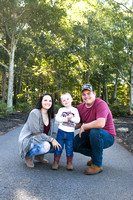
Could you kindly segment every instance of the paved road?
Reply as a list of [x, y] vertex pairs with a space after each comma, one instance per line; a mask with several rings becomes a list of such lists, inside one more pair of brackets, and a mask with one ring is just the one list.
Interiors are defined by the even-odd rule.
[[88, 176], [83, 173], [86, 168], [86, 163], [88, 160], [88, 158], [78, 153], [74, 153], [74, 158], [73, 162], [74, 170], [72, 171], [66, 171], [66, 164], [65, 153], [64, 151], [60, 161], [60, 167], [58, 171], [51, 170], [51, 166], [53, 161], [53, 154], [47, 154], [46, 157], [49, 161], [49, 164], [35, 163], [35, 169], [30, 169], [26, 167], [24, 161], [19, 157], [18, 152], [18, 146], [17, 142], [20, 131], [22, 127], [18, 128], [1, 136], [0, 137], [0, 200], [133, 200], [133, 155], [125, 149], [119, 145], [115, 143], [111, 148], [104, 150], [104, 158], [103, 163], [104, 171], [98, 175], [94, 175]]

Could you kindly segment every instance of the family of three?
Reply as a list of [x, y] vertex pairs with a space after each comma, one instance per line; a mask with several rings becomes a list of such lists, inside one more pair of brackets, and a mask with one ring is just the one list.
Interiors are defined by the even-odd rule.
[[[63, 106], [54, 117], [54, 104], [53, 97], [48, 93], [43, 94], [39, 99], [34, 109], [30, 113], [27, 120], [22, 129], [19, 136], [19, 151], [22, 158], [25, 158], [25, 162], [28, 168], [34, 168], [34, 160], [46, 164], [48, 161], [44, 159], [44, 154], [49, 153], [54, 153], [54, 161], [52, 167], [53, 170], [57, 170], [59, 166], [59, 161], [65, 144], [67, 167], [68, 171], [73, 169], [72, 161], [73, 159], [73, 152], [77, 152], [87, 156], [91, 158], [87, 163], [89, 167], [85, 170], [85, 174], [90, 175], [99, 173], [103, 171], [103, 167], [102, 163], [103, 159], [103, 149], [107, 148], [113, 145], [116, 134], [112, 116], [111, 112], [106, 102], [99, 98], [96, 98], [96, 94], [92, 85], [86, 83], [81, 90], [81, 94], [83, 102], [76, 108], [72, 106], [73, 99], [69, 93], [64, 93], [61, 97], [61, 102]], [[56, 138], [54, 132], [54, 125], [55, 121], [58, 122], [58, 129]], [[79, 133], [74, 137], [75, 128], [79, 129]]]

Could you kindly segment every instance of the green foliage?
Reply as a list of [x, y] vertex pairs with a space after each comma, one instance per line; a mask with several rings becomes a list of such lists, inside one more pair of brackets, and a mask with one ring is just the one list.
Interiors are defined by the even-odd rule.
[[27, 112], [31, 110], [31, 105], [28, 103], [17, 103], [16, 108], [16, 110], [18, 110], [22, 112]]
[[127, 116], [129, 111], [129, 107], [122, 105], [118, 103], [113, 103], [115, 104], [109, 105], [109, 106], [112, 113], [113, 117], [116, 117]]
[[1, 100], [0, 103], [0, 115], [1, 119], [3, 116], [8, 114], [12, 112], [11, 111], [14, 109], [12, 108], [8, 108], [6, 103], [3, 103]]
[[63, 107], [59, 104], [55, 104], [54, 109], [55, 107], [55, 114], [58, 112], [59, 108]]
[[[15, 35], [16, 41], [18, 41], [15, 53], [15, 61], [14, 102], [19, 101], [23, 108], [26, 109], [27, 102], [31, 106], [36, 104], [37, 100], [42, 93], [47, 92], [52, 94], [56, 103], [55, 108], [56, 113], [60, 105], [59, 98], [60, 94], [67, 91], [71, 93], [73, 98], [73, 106], [77, 105], [81, 100], [81, 86], [87, 82], [93, 84], [99, 97], [106, 99], [106, 91], [105, 82], [107, 85], [108, 91], [108, 97], [107, 101], [111, 103], [115, 92], [119, 103], [125, 106], [129, 105], [130, 97], [130, 88], [128, 82], [131, 82], [130, 78], [131, 60], [130, 56], [132, 48], [132, 30], [131, 25], [132, 17], [128, 10], [121, 6], [115, 1], [110, 0], [108, 1], [86, 1], [88, 0], [80, 1], [65, 0], [49, 1], [26, 0], [22, 1], [14, 0], [12, 1], [1, 1], [0, 14], [0, 23], [3, 28], [0, 31], [1, 42], [2, 46], [0, 46], [0, 59], [3, 64], [9, 65], [9, 63], [7, 52], [1, 47], [3, 46], [8, 47], [8, 51], [10, 51], [11, 42], [10, 40], [12, 31]], [[117, 89], [114, 90], [117, 75]], [[1, 85], [0, 90], [1, 96], [3, 89]], [[3, 79], [3, 71], [0, 71], [1, 75], [0, 75]], [[6, 88], [8, 87], [6, 82]]]

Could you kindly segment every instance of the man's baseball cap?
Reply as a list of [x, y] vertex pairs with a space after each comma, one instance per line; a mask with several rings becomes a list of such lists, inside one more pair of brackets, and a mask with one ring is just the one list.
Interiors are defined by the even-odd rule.
[[87, 90], [94, 91], [94, 87], [90, 84], [86, 84], [82, 87], [81, 92], [84, 92], [82, 91]]

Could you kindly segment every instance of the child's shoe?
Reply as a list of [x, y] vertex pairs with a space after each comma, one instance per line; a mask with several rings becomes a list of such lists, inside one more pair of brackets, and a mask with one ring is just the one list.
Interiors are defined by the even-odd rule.
[[73, 170], [72, 162], [73, 156], [69, 157], [70, 156], [66, 156], [67, 158], [67, 170]]
[[52, 166], [53, 171], [54, 170], [57, 170], [59, 166], [59, 161], [61, 154], [56, 156], [54, 153], [54, 162]]
[[73, 170], [72, 162], [71, 164], [70, 161], [67, 165], [67, 170]]
[[57, 170], [59, 166], [59, 165], [55, 160], [52, 166], [52, 169], [55, 170]]

